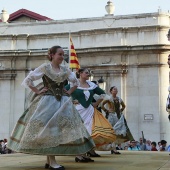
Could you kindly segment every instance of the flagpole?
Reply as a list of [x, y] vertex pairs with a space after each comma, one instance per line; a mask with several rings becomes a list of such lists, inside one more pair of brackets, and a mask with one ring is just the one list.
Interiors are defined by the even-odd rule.
[[71, 34], [70, 36], [71, 32], [70, 34], [71, 31], [69, 31], [69, 69], [70, 67], [70, 62], [71, 50], [71, 41], [70, 43]]

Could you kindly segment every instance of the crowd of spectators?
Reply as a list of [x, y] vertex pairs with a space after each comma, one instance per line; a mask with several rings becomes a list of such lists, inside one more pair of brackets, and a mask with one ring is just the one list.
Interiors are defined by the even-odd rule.
[[[132, 140], [128, 142], [124, 145], [124, 147], [121, 146], [121, 144], [119, 144], [116, 146], [116, 150], [121, 150], [138, 151], [166, 151], [170, 152], [170, 145], [167, 146], [167, 141], [163, 140], [160, 141], [156, 143], [155, 141], [146, 140], [141, 138], [140, 137], [139, 141]], [[4, 140], [0, 140], [0, 154], [9, 154], [13, 152], [11, 150], [7, 148], [7, 139], [2, 139]]]
[[122, 150], [137, 151], [166, 151], [170, 152], [170, 145], [167, 145], [167, 141], [163, 140], [162, 140], [158, 142], [153, 141], [149, 140], [147, 140], [140, 138], [139, 141], [132, 140], [125, 144], [124, 148], [122, 148], [120, 144], [115, 148], [118, 150]]

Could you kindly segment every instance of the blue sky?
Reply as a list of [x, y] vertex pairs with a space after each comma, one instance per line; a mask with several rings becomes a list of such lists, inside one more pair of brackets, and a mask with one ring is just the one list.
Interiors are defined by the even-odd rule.
[[[106, 5], [108, 0], [0, 0], [0, 9], [1, 11], [4, 7], [8, 12], [9, 14], [14, 12], [22, 8], [24, 8], [40, 14], [56, 20], [65, 19], [83, 18], [92, 17], [101, 17], [105, 15], [106, 13], [105, 9], [105, 5]], [[167, 11], [170, 10], [170, 0], [112, 0], [112, 1], [115, 6], [115, 10], [114, 15], [124, 15], [131, 14], [148, 13], [157, 12], [159, 7], [165, 12], [169, 12]]]

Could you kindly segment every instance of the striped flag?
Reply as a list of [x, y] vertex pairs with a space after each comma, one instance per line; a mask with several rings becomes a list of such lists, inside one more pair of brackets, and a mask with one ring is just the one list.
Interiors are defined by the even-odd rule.
[[76, 52], [74, 48], [74, 47], [71, 37], [70, 38], [70, 47], [71, 45], [70, 50], [70, 63], [69, 61], [70, 66], [68, 66], [72, 69], [76, 69], [77, 71], [80, 67], [80, 64], [79, 64]]

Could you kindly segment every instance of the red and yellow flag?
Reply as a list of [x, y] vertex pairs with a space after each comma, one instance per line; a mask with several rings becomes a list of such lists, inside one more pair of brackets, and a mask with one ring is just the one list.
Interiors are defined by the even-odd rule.
[[70, 40], [70, 63], [69, 61], [70, 66], [68, 66], [72, 69], [77, 69], [77, 71], [80, 67], [80, 64], [79, 64], [76, 52], [74, 48], [74, 47], [71, 37]]

